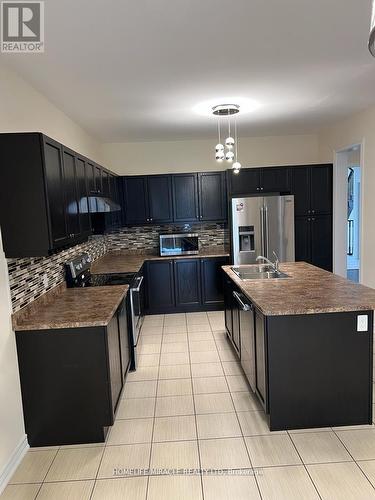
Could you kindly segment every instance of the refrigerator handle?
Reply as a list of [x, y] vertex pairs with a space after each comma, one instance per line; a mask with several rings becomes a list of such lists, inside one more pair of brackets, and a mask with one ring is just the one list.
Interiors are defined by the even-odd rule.
[[265, 250], [264, 223], [264, 206], [260, 207], [260, 220], [261, 238], [261, 255], [264, 256], [265, 256], [264, 252]]
[[265, 229], [264, 227], [265, 239], [265, 245], [264, 243], [265, 248], [265, 252], [264, 256], [268, 258], [269, 258], [269, 229], [268, 218], [268, 214], [267, 205], [264, 209], [264, 223]]

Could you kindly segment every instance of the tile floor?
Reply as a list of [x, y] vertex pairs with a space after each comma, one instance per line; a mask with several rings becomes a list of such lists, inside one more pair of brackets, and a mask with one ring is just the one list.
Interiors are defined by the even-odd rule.
[[[225, 336], [223, 312], [146, 316], [142, 331], [139, 350], [139, 370], [129, 374], [117, 412], [117, 417], [105, 444], [29, 450], [0, 499], [103, 500], [125, 499], [140, 500], [256, 500], [307, 500], [312, 499], [335, 500], [375, 500], [375, 427], [310, 429], [295, 431], [270, 433], [258, 400], [250, 394], [240, 366]], [[168, 469], [207, 470], [203, 473], [168, 474]], [[209, 469], [220, 469], [219, 473], [213, 474]]]

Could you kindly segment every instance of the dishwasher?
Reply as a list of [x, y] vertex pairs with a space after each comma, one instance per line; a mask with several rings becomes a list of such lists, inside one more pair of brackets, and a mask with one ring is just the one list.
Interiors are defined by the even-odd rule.
[[237, 310], [240, 338], [240, 358], [242, 367], [245, 373], [251, 388], [256, 393], [256, 379], [255, 356], [255, 327], [254, 308], [250, 301], [242, 294], [236, 291], [233, 291], [233, 295], [238, 305]]

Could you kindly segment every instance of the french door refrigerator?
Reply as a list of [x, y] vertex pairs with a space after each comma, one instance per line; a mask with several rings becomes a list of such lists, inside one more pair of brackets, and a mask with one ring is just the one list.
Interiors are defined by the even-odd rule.
[[260, 197], [232, 198], [231, 215], [232, 260], [234, 265], [252, 264], [256, 262], [256, 258], [261, 255], [274, 261], [274, 251], [281, 262], [291, 262], [295, 261], [294, 224], [294, 195], [288, 195], [284, 196], [274, 195]]

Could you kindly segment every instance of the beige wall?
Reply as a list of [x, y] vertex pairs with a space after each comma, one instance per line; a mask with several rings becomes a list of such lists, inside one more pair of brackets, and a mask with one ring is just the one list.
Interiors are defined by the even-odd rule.
[[[35, 131], [41, 131], [86, 155], [94, 159], [99, 159], [97, 142], [30, 86], [12, 72], [0, 66], [0, 132]], [[1, 481], [5, 469], [25, 435], [24, 430], [14, 332], [11, 328], [11, 306], [9, 292], [7, 265], [4, 255], [0, 235], [0, 491], [2, 486]], [[0, 168], [6, 168], [2, 164]]]
[[[120, 174], [127, 174], [132, 175], [139, 174], [172, 173], [205, 170], [217, 170], [229, 168], [227, 163], [218, 164], [214, 159], [215, 140], [197, 140], [193, 141], [157, 142], [122, 143], [111, 143], [103, 144], [101, 148], [101, 154], [107, 166]], [[239, 154], [242, 165], [247, 167], [256, 166], [285, 165], [292, 165], [318, 162], [318, 141], [316, 135], [292, 135], [288, 136], [241, 138], [239, 143], [240, 149]]]
[[362, 229], [361, 252], [361, 265], [362, 269], [363, 283], [367, 285], [375, 288], [375, 266], [373, 262], [375, 251], [375, 226], [373, 221], [375, 212], [375, 198], [374, 194], [375, 178], [375, 106], [361, 113], [356, 114], [345, 120], [337, 124], [321, 129], [319, 133], [319, 157], [322, 162], [326, 161], [330, 162], [334, 161], [336, 151], [355, 144], [363, 143], [364, 145], [362, 153], [363, 157], [362, 186]]

